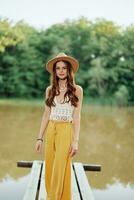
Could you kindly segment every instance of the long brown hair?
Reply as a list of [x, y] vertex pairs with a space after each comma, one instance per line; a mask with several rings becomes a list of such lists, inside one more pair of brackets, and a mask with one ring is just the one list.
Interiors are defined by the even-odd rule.
[[[67, 90], [65, 94], [64, 95], [64, 100], [63, 104], [64, 102], [65, 104], [65, 100], [68, 95], [69, 100], [67, 101], [66, 102], [67, 102], [71, 101], [71, 105], [75, 106], [76, 107], [77, 107], [77, 103], [79, 100], [75, 93], [76, 89], [75, 85], [74, 74], [71, 63], [67, 61], [62, 60], [67, 66]], [[57, 77], [56, 72], [56, 64], [58, 61], [53, 65], [53, 73], [51, 74], [50, 81], [52, 86], [50, 90], [49, 91], [48, 97], [45, 101], [46, 105], [50, 106], [48, 107], [55, 106], [54, 100], [53, 102], [55, 96], [60, 94], [58, 80], [59, 82], [59, 77]], [[57, 90], [58, 94], [56, 92]]]

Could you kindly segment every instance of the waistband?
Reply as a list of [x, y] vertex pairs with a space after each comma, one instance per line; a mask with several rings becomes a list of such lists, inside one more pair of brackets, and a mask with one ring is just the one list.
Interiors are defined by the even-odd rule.
[[68, 121], [58, 120], [51, 120], [53, 119], [49, 120], [49, 122], [56, 123], [72, 123], [72, 121]]

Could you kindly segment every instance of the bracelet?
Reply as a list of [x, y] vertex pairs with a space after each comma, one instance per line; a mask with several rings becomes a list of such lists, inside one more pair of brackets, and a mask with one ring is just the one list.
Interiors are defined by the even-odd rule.
[[43, 139], [39, 138], [37, 138], [37, 140], [41, 140], [43, 143]]

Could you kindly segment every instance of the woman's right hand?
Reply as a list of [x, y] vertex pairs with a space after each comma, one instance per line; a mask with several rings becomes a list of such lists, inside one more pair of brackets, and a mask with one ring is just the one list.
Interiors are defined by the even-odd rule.
[[43, 142], [41, 140], [37, 140], [35, 148], [38, 153], [41, 153], [42, 151]]

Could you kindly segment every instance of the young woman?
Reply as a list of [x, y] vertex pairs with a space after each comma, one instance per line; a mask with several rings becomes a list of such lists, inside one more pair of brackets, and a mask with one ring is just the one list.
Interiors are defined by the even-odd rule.
[[37, 152], [41, 152], [44, 133], [45, 131], [45, 183], [47, 194], [47, 200], [71, 200], [72, 194], [71, 187], [71, 165], [72, 157], [77, 153], [78, 149], [80, 126], [81, 111], [83, 96], [83, 90], [81, 86], [75, 84], [74, 75], [78, 69], [79, 65], [78, 61], [74, 58], [63, 53], [59, 53], [56, 57], [48, 61], [46, 68], [51, 74], [51, 85], [46, 88], [45, 110], [43, 114], [41, 125], [39, 133], [37, 140], [36, 147]]

